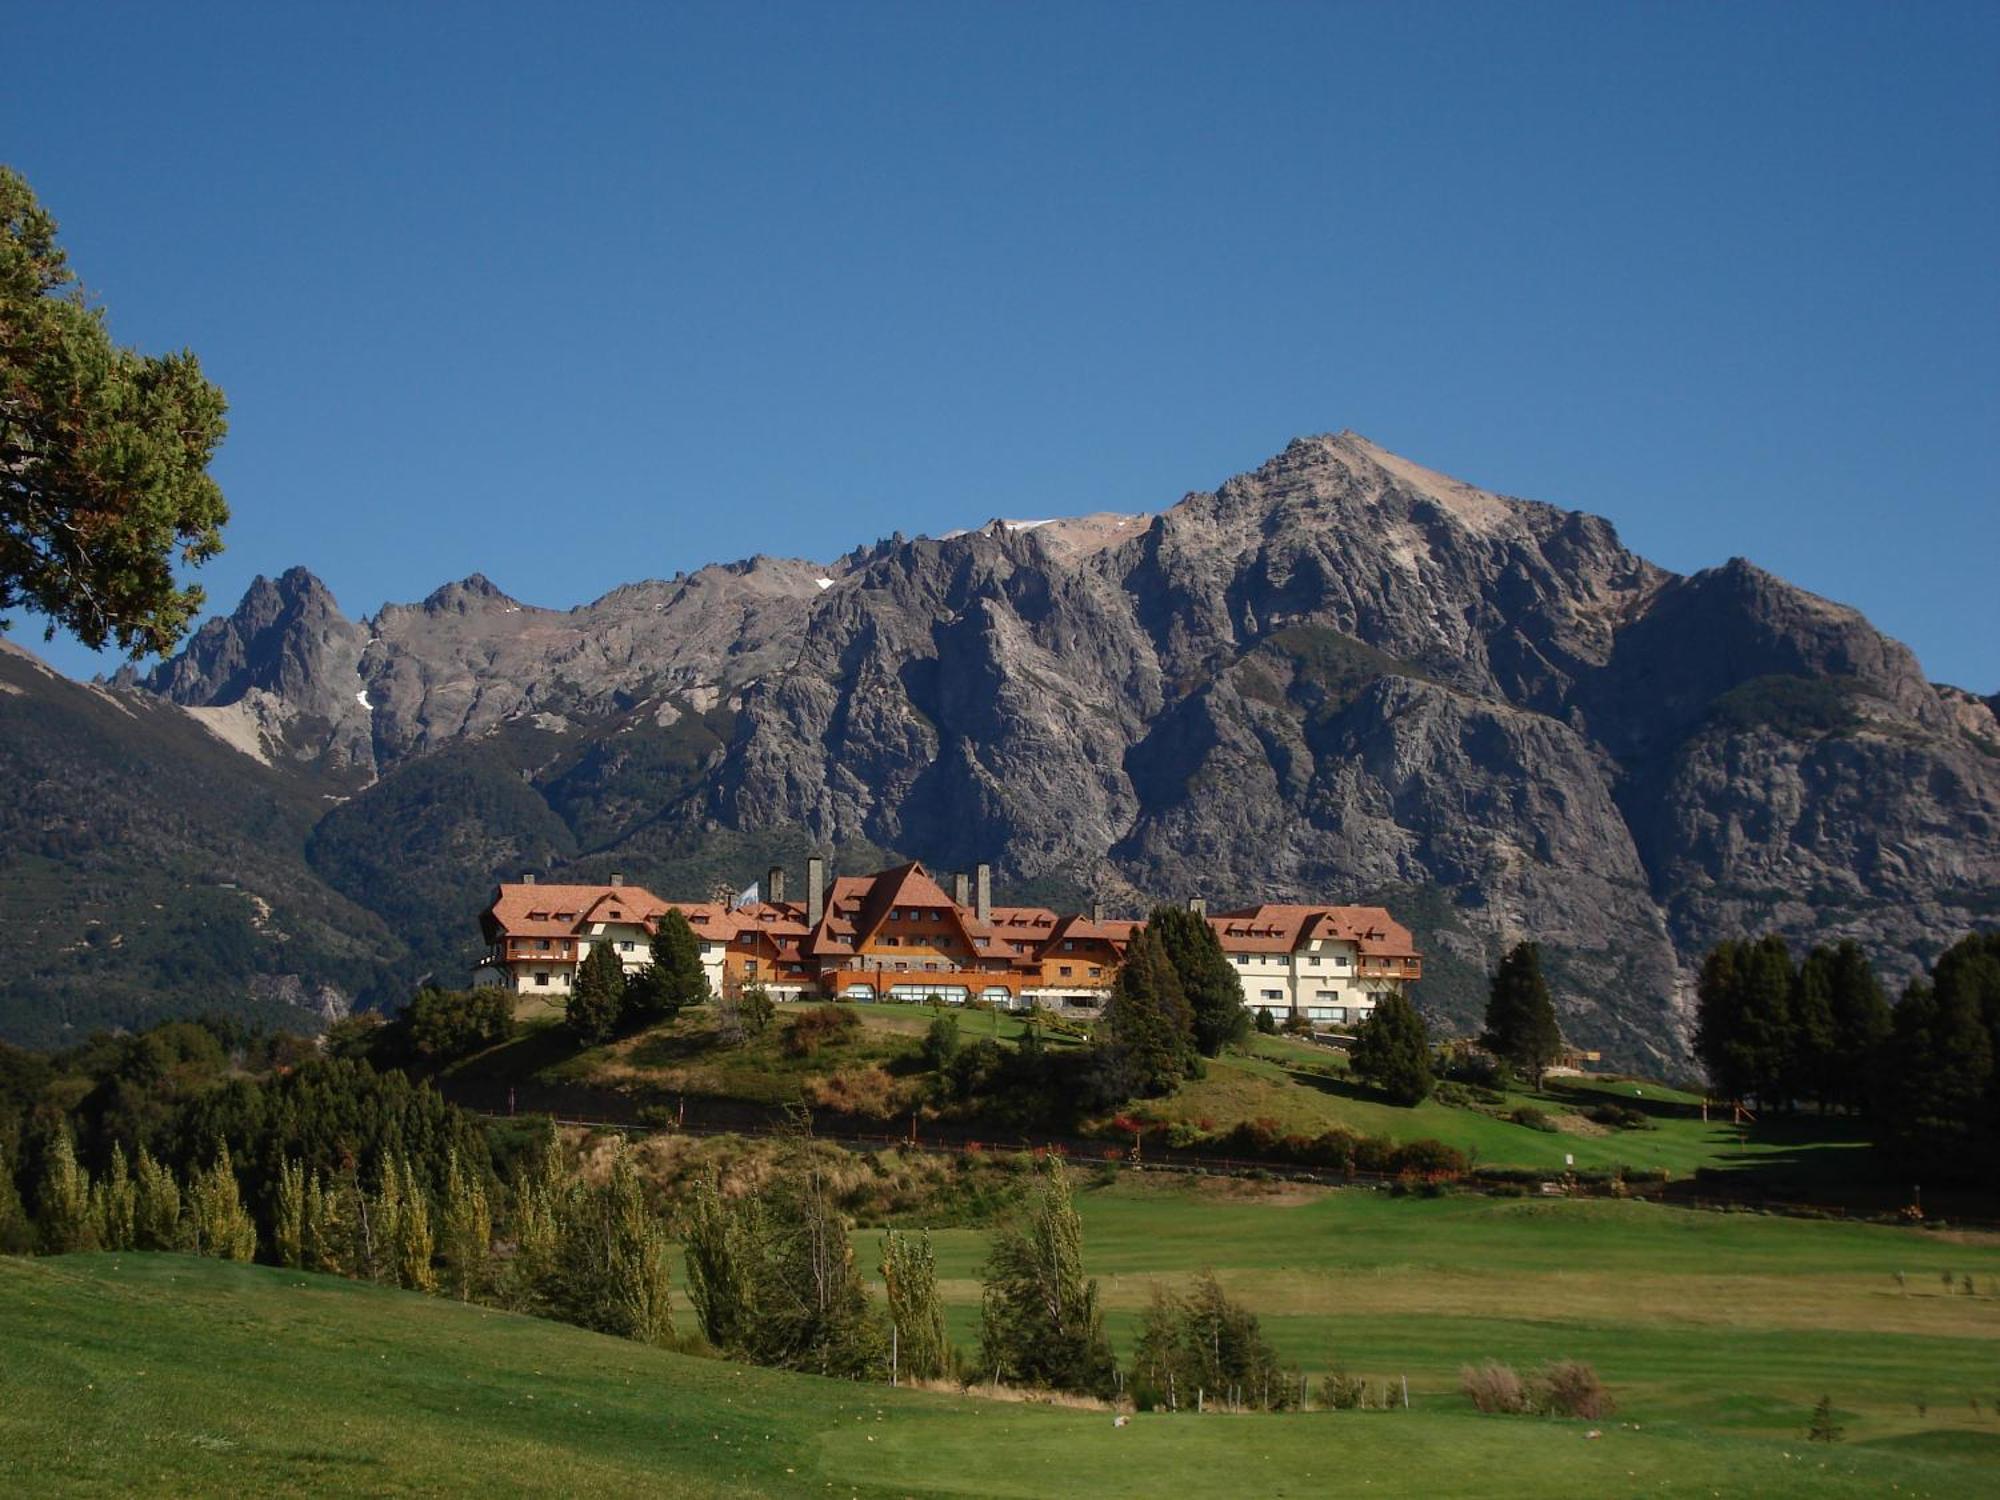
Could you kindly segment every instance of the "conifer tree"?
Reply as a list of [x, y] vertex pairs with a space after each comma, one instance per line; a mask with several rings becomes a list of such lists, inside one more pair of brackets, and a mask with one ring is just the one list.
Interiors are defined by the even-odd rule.
[[469, 1300], [485, 1286], [492, 1233], [492, 1218], [484, 1181], [465, 1163], [454, 1146], [448, 1152], [442, 1245], [452, 1292], [462, 1300]]
[[1104, 1020], [1113, 1071], [1123, 1092], [1150, 1097], [1171, 1092], [1188, 1073], [1195, 1056], [1193, 1015], [1175, 969], [1158, 934], [1148, 926], [1131, 942], [1113, 985]]
[[90, 1175], [79, 1165], [68, 1125], [64, 1122], [53, 1131], [46, 1146], [39, 1202], [40, 1237], [44, 1253], [61, 1254], [96, 1248], [97, 1241], [92, 1212]]
[[1204, 1056], [1216, 1057], [1227, 1044], [1244, 1039], [1250, 1024], [1241, 982], [1208, 921], [1200, 914], [1183, 908], [1163, 907], [1153, 912], [1146, 926], [1158, 936], [1177, 977], [1191, 1013], [1193, 1046]]
[[1833, 949], [1822, 946], [1813, 949], [1795, 971], [1789, 999], [1788, 1035], [1784, 1061], [1785, 1092], [1789, 1097], [1814, 1099], [1824, 1111], [1837, 1089], [1838, 1059], [1833, 995], [1837, 960]]
[[100, 1248], [110, 1251], [126, 1251], [136, 1248], [136, 1192], [121, 1143], [114, 1142], [108, 1172], [92, 1186], [92, 1219]]
[[1115, 1384], [1116, 1364], [1104, 1332], [1097, 1283], [1084, 1275], [1082, 1226], [1072, 1200], [1069, 1177], [1059, 1158], [1052, 1154], [1043, 1160], [1038, 1190], [1026, 1223], [1007, 1226], [994, 1238], [985, 1270], [980, 1333], [980, 1372], [1012, 1384], [1108, 1396]]
[[1561, 1054], [1562, 1040], [1549, 989], [1541, 968], [1539, 945], [1522, 941], [1503, 957], [1491, 981], [1481, 1045], [1528, 1078], [1539, 1091], [1545, 1071]]
[[1434, 1085], [1427, 1031], [1422, 1020], [1405, 996], [1392, 992], [1379, 1001], [1369, 1019], [1360, 1028], [1351, 1057], [1352, 1072], [1374, 1085], [1398, 1105], [1413, 1106], [1428, 1097]]
[[257, 1238], [254, 1220], [244, 1207], [228, 1146], [223, 1142], [210, 1168], [197, 1172], [188, 1189], [192, 1247], [195, 1254], [238, 1261], [251, 1261], [256, 1254]]
[[1859, 943], [1845, 939], [1834, 951], [1831, 980], [1831, 1001], [1835, 1059], [1833, 1089], [1835, 1101], [1851, 1110], [1861, 1110], [1867, 1101], [1871, 1079], [1879, 1067], [1892, 1025], [1890, 1010], [1881, 985]]
[[624, 1012], [626, 981], [623, 965], [614, 946], [608, 940], [593, 943], [578, 968], [566, 1008], [566, 1022], [572, 1032], [587, 1045], [602, 1042], [614, 1033]]
[[935, 1256], [927, 1229], [918, 1238], [897, 1230], [888, 1230], [881, 1241], [881, 1272], [886, 1288], [889, 1317], [896, 1336], [895, 1364], [900, 1373], [914, 1380], [936, 1379], [948, 1375], [956, 1362], [947, 1337], [943, 1306], [937, 1290]]
[[182, 1196], [179, 1184], [167, 1168], [154, 1160], [143, 1145], [139, 1149], [135, 1187], [135, 1244], [141, 1250], [172, 1251], [180, 1249], [183, 1241]]
[[700, 941], [686, 917], [678, 908], [670, 908], [659, 918], [651, 945], [651, 965], [628, 989], [627, 1006], [635, 1023], [673, 1022], [682, 1008], [706, 1003], [710, 997], [708, 980], [700, 957]]

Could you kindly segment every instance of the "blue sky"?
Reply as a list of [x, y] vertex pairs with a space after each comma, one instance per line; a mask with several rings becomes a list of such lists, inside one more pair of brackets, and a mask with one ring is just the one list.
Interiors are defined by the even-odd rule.
[[[308, 564], [356, 615], [478, 570], [526, 601], [566, 607], [627, 581], [763, 551], [825, 559], [881, 535], [1105, 508], [1152, 510], [1258, 463], [1296, 434], [1353, 428], [1417, 460], [1489, 487], [1606, 514], [1638, 551], [1683, 571], [1742, 555], [1865, 612], [1915, 648], [1933, 678], [2000, 689], [1995, 440], [2000, 422], [2000, 7], [1969, 5], [1406, 5], [38, 6], [12, 12], [0, 156], [28, 175], [124, 342], [195, 349], [232, 401], [232, 433], [216, 467], [234, 509], [226, 554], [201, 572], [213, 606], [229, 608], [253, 574]], [[46, 649], [66, 671], [98, 665], [62, 641]], [[18, 619], [14, 639], [41, 650], [39, 623]]]

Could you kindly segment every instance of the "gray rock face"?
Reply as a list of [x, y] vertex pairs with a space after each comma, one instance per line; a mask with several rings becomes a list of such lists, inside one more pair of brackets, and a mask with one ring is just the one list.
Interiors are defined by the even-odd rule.
[[575, 748], [521, 769], [596, 856], [673, 850], [625, 868], [663, 886], [702, 848], [800, 829], [817, 843], [902, 851], [950, 868], [991, 859], [1012, 882], [1130, 902], [1203, 893], [1217, 900], [1387, 898], [1412, 917], [1434, 958], [1419, 998], [1461, 1024], [1477, 1016], [1481, 975], [1502, 944], [1533, 935], [1549, 949], [1571, 1036], [1629, 1059], [1675, 1064], [1686, 1042], [1690, 966], [1718, 938], [1774, 926], [1801, 941], [1855, 935], [1899, 978], [1989, 912], [2000, 887], [2000, 723], [1991, 700], [1926, 682], [1910, 653], [1854, 613], [1741, 562], [1682, 578], [1629, 553], [1603, 519], [1482, 492], [1346, 435], [1297, 440], [1263, 467], [1151, 516], [1008, 525], [860, 549], [832, 567], [763, 558], [627, 588], [567, 613], [516, 604], [479, 576], [351, 627], [303, 574], [258, 586], [230, 621], [212, 622], [149, 685], [183, 704], [213, 705], [262, 690], [314, 729], [299, 750], [359, 757], [384, 774], [440, 745], [521, 731]]

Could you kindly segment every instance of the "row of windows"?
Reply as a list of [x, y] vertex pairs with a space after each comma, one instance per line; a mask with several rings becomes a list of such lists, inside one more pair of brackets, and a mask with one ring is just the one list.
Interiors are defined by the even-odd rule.
[[[1286, 955], [1255, 955], [1238, 953], [1235, 957], [1235, 962], [1240, 966], [1247, 967], [1255, 960], [1266, 962], [1282, 962]], [[1345, 955], [1333, 955], [1333, 966], [1337, 968], [1347, 968], [1351, 960]], [[1306, 964], [1310, 967], [1321, 967], [1321, 955], [1307, 955]], [[1408, 960], [1408, 966], [1414, 968], [1416, 960]]]

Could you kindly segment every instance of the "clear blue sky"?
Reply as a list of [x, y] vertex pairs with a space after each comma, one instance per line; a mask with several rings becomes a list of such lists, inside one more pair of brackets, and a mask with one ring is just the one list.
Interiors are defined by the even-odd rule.
[[[1916, 649], [1932, 677], [1999, 689], [2000, 6], [1979, 5], [542, 5], [12, 7], [0, 149], [42, 196], [124, 342], [195, 349], [233, 403], [219, 474], [234, 509], [226, 553], [202, 572], [213, 606], [230, 608], [252, 574], [308, 564], [356, 615], [478, 570], [526, 601], [567, 607], [625, 581], [761, 551], [825, 558], [882, 535], [1103, 508], [1154, 509], [1258, 463], [1296, 434], [1352, 427], [1422, 462], [1494, 488], [1607, 514], [1640, 552], [1683, 571], [1742, 555], [1865, 612]], [[87, 672], [88, 654], [59, 642], [57, 664]]]

